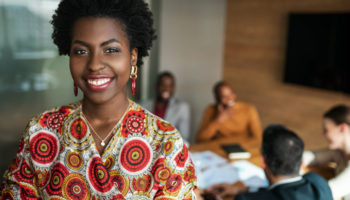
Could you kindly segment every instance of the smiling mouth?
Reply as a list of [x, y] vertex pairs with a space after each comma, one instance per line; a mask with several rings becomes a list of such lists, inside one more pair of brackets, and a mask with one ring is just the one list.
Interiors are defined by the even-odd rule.
[[102, 78], [98, 79], [88, 79], [87, 82], [92, 85], [96, 86], [100, 86], [106, 84], [106, 83], [111, 81], [111, 78]]
[[95, 77], [91, 77], [87, 79], [86, 80], [87, 86], [93, 91], [102, 91], [107, 89], [111, 83], [113, 79], [114, 78], [105, 77], [101, 77], [99, 78]]

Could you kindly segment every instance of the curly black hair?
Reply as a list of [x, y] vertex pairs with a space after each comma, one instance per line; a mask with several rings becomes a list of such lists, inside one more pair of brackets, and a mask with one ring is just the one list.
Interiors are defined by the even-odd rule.
[[52, 35], [53, 41], [58, 47], [60, 55], [69, 55], [72, 36], [72, 30], [75, 22], [82, 17], [107, 17], [115, 19], [122, 23], [129, 40], [130, 46], [130, 50], [137, 48], [138, 50], [138, 54], [137, 65], [140, 66], [143, 64], [142, 58], [149, 55], [148, 52], [152, 45], [152, 41], [156, 38], [155, 31], [153, 27], [153, 17], [147, 3], [142, 0], [62, 0], [59, 5], [54, 14], [51, 23], [53, 26], [53, 31]]

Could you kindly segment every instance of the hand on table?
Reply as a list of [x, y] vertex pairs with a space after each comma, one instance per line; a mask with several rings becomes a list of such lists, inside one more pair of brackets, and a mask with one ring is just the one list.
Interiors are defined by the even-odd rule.
[[228, 196], [234, 196], [239, 194], [244, 193], [248, 191], [248, 187], [244, 185], [244, 183], [240, 181], [236, 181], [238, 182], [231, 184], [224, 183], [215, 185], [208, 188], [208, 191], [213, 193], [217, 195], [218, 197], [222, 198]]

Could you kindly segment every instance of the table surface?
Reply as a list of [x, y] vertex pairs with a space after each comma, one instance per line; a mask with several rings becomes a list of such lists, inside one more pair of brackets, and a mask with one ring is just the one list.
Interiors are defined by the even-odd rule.
[[[232, 144], [237, 143], [241, 145], [244, 149], [250, 152], [251, 156], [248, 161], [258, 166], [258, 167], [262, 167], [261, 152], [260, 154], [261, 141], [257, 140], [257, 139], [245, 136], [237, 136], [229, 138], [225, 138], [213, 141], [196, 144], [190, 146], [189, 150], [192, 152], [199, 152], [209, 150], [225, 158], [230, 161], [236, 161], [234, 160], [229, 160], [227, 153], [223, 150], [221, 146], [227, 144]], [[327, 167], [315, 167], [311, 168], [304, 168], [305, 172], [310, 171], [316, 172], [328, 180], [334, 176], [334, 169]], [[228, 197], [223, 200], [229, 199], [233, 199], [233, 197]]]
[[[246, 150], [251, 153], [251, 157], [247, 160], [256, 165], [260, 167], [261, 167], [261, 157], [260, 150], [261, 142], [257, 139], [245, 136], [235, 136], [237, 137], [225, 138], [213, 141], [196, 144], [190, 146], [189, 150], [192, 152], [199, 152], [209, 150], [227, 159], [229, 159], [227, 153], [223, 150], [221, 146], [227, 144], [232, 144], [237, 143], [239, 144]], [[233, 161], [235, 160], [230, 160]]]

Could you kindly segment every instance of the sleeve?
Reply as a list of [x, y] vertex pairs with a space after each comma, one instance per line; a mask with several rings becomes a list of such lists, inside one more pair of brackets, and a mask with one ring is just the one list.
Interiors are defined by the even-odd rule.
[[219, 127], [219, 123], [213, 120], [214, 119], [215, 111], [213, 107], [211, 106], [210, 106], [205, 110], [202, 121], [199, 127], [199, 131], [197, 133], [196, 138], [197, 142], [201, 142], [210, 140], [212, 138], [216, 135], [217, 132]]
[[260, 141], [262, 137], [262, 129], [260, 119], [256, 108], [252, 106], [250, 110], [249, 125], [249, 131], [254, 137], [259, 139]]
[[191, 122], [190, 117], [190, 108], [188, 104], [184, 103], [182, 107], [182, 114], [181, 121], [179, 123], [179, 131], [180, 133], [186, 141], [190, 141], [190, 126]]
[[[5, 173], [1, 185], [1, 199], [21, 199], [19, 200], [26, 199], [24, 200], [31, 199], [40, 199], [38, 190], [35, 184], [34, 175], [34, 171], [30, 161], [29, 155], [29, 139], [28, 132], [29, 131], [25, 131], [20, 141], [19, 145], [19, 149], [16, 155], [16, 157], [10, 165], [8, 169]], [[27, 130], [29, 129], [29, 124], [26, 129]]]
[[339, 165], [340, 165], [344, 166], [348, 164], [344, 162], [347, 160], [343, 158], [345, 158], [345, 157], [344, 153], [339, 150], [334, 150], [324, 149], [320, 149], [322, 150], [308, 151], [304, 152], [303, 157], [305, 166], [315, 166], [328, 164], [330, 162], [335, 162]]
[[196, 199], [196, 196], [194, 191], [197, 187], [197, 179], [195, 173], [194, 165], [189, 156], [189, 152], [187, 148], [183, 143], [181, 138], [177, 140], [170, 139], [165, 142], [168, 143], [172, 141], [174, 146], [173, 149], [174, 151], [169, 153], [173, 156], [165, 156], [158, 159], [153, 167], [153, 173], [155, 177], [155, 182], [158, 189], [155, 195], [155, 199], [181, 199], [185, 200]]
[[350, 194], [349, 188], [348, 187], [350, 184], [350, 166], [346, 166], [348, 167], [344, 170], [334, 178], [328, 181], [329, 186], [331, 189], [332, 194], [334, 199], [338, 199], [346, 196]]

